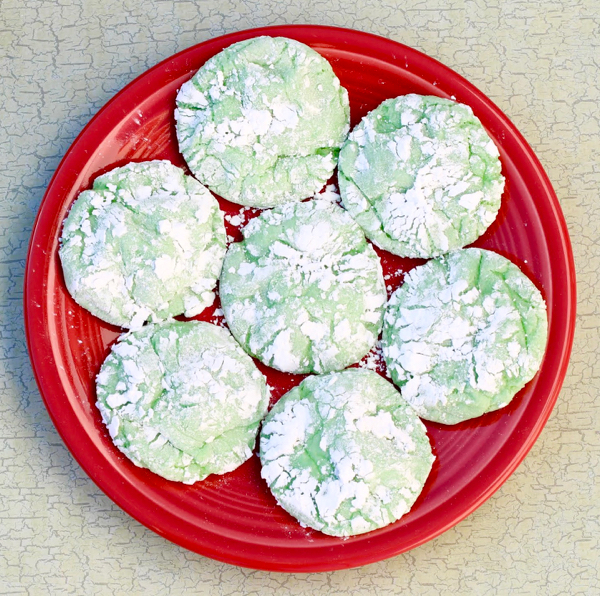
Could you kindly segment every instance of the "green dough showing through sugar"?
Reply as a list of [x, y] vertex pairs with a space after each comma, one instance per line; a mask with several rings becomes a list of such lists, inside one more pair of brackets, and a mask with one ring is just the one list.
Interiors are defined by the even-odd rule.
[[455, 424], [504, 407], [527, 382], [531, 380], [539, 368], [545, 351], [548, 324], [545, 303], [539, 291], [518, 267], [502, 256], [490, 251], [472, 248], [456, 251], [411, 270], [398, 290], [392, 295], [386, 309], [382, 342], [383, 352], [391, 377], [401, 389], [403, 396], [422, 418], [445, 424]]
[[139, 328], [146, 320], [159, 321], [184, 313], [188, 318], [198, 314], [214, 301], [214, 291], [226, 249], [223, 215], [216, 200], [205, 187], [166, 160], [139, 163], [131, 163], [96, 178], [92, 189], [82, 192], [73, 205], [64, 224], [59, 251], [66, 285], [76, 302], [104, 321], [127, 328]]
[[222, 474], [234, 470], [251, 456], [260, 422], [267, 411], [269, 396], [265, 378], [226, 330], [204, 322], [191, 321], [148, 324], [141, 330], [122, 336], [105, 361], [97, 378], [97, 404], [114, 444], [136, 465], [146, 468], [167, 479], [191, 484], [211, 474]]
[[291, 203], [265, 212], [249, 222], [243, 230], [244, 240], [229, 246], [220, 281], [220, 296], [225, 318], [233, 334], [246, 351], [266, 364], [284, 372], [299, 373], [322, 373], [341, 369], [360, 360], [374, 345], [380, 332], [386, 295], [380, 260], [358, 226], [343, 209], [325, 200], [315, 200], [302, 203]]
[[387, 100], [363, 118], [350, 134], [340, 153], [338, 179], [343, 204], [373, 242], [382, 248], [403, 257], [424, 258], [434, 257], [465, 246], [476, 240], [493, 223], [500, 207], [504, 183], [498, 149], [468, 106], [437, 97], [411, 94]]
[[291, 39], [263, 36], [233, 44], [207, 61], [191, 79], [181, 87], [177, 97], [177, 135], [180, 149], [190, 168], [200, 181], [226, 199], [243, 205], [264, 208], [304, 199], [321, 189], [334, 171], [339, 150], [349, 131], [349, 105], [347, 92], [340, 84], [327, 60], [307, 46]]
[[371, 370], [349, 369], [339, 373], [309, 377], [281, 398], [269, 413], [263, 424], [260, 441], [261, 474], [280, 505], [304, 525], [334, 536], [350, 536], [375, 530], [395, 521], [408, 512], [421, 492], [432, 466], [434, 459], [425, 427], [391, 383]]

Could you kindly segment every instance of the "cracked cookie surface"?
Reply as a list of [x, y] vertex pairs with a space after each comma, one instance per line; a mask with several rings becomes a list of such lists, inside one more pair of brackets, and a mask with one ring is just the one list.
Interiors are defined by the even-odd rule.
[[363, 118], [350, 134], [340, 153], [338, 177], [343, 205], [361, 226], [369, 239], [382, 248], [400, 256], [418, 258], [434, 257], [465, 246], [476, 240], [493, 222], [499, 210], [504, 186], [498, 149], [469, 106], [438, 97], [410, 94], [385, 101]]
[[400, 388], [403, 396], [422, 418], [445, 424], [454, 424], [506, 406], [514, 396], [537, 372], [544, 354], [547, 338], [547, 321], [546, 306], [540, 292], [518, 267], [502, 256], [491, 251], [473, 248], [453, 252], [411, 270], [386, 307], [382, 342], [383, 352], [391, 377]]
[[348, 368], [343, 372], [307, 378], [280, 399], [267, 416], [262, 427], [260, 442], [261, 473], [279, 504], [304, 525], [334, 536], [347, 536], [365, 533], [392, 523], [408, 512], [421, 492], [433, 464], [434, 458], [424, 425], [392, 384], [373, 371]]
[[346, 137], [349, 129], [349, 105], [347, 92], [340, 84], [327, 60], [306, 45], [287, 38], [263, 36], [233, 44], [207, 61], [191, 79], [182, 86], [177, 96], [176, 118], [179, 147], [190, 168], [200, 181], [226, 199], [243, 205], [264, 208], [307, 198], [322, 188], [335, 169], [339, 149]]
[[243, 230], [244, 240], [230, 246], [226, 255], [220, 281], [220, 298], [225, 317], [233, 334], [246, 351], [266, 364], [284, 372], [305, 373], [322, 373], [341, 369], [361, 359], [375, 343], [380, 330], [386, 295], [380, 260], [358, 226], [343, 209], [325, 200], [314, 200], [303, 203], [291, 203], [265, 212], [249, 222]]
[[267, 410], [269, 395], [265, 378], [226, 330], [204, 322], [192, 321], [149, 324], [142, 329], [123, 336], [112, 348], [97, 377], [97, 404], [114, 444], [138, 466], [147, 468], [167, 479], [191, 484], [211, 474], [223, 474], [236, 468], [251, 456], [260, 422]]
[[214, 290], [225, 252], [225, 233], [223, 215], [216, 200], [206, 188], [166, 160], [130, 164], [113, 170], [95, 179], [92, 189], [82, 192], [74, 203], [64, 223], [59, 253], [67, 288], [76, 302], [104, 321], [127, 328], [138, 328], [147, 320], [158, 321], [181, 314], [192, 317], [214, 302]]

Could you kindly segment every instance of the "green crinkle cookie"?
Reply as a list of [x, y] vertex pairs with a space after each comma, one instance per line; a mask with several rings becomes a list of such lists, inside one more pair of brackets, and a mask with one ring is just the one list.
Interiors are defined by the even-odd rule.
[[105, 361], [97, 378], [97, 404], [114, 444], [138, 466], [146, 468], [167, 479], [191, 484], [211, 474], [221, 474], [234, 470], [251, 456], [260, 422], [267, 410], [269, 395], [265, 378], [226, 330], [202, 321], [149, 324], [139, 331], [122, 336]]
[[260, 443], [261, 473], [279, 504], [304, 525], [334, 536], [356, 535], [380, 528], [398, 519], [410, 510], [421, 491], [432, 467], [434, 458], [424, 425], [392, 385], [372, 370], [349, 369], [342, 372], [308, 378], [281, 398], [266, 417], [261, 432]]
[[300, 203], [291, 203], [262, 213], [243, 229], [244, 241], [230, 245], [226, 255], [220, 282], [220, 296], [225, 317], [233, 334], [246, 351], [268, 365], [285, 372], [303, 373], [339, 370], [361, 359], [375, 343], [381, 328], [382, 316], [386, 296], [380, 260], [358, 226], [344, 210], [324, 199]]
[[177, 133], [180, 149], [190, 168], [198, 179], [224, 198], [243, 205], [264, 208], [307, 198], [319, 190], [333, 173], [338, 152], [349, 131], [349, 104], [346, 90], [341, 87], [327, 60], [306, 45], [290, 39], [264, 36], [236, 43], [209, 59], [191, 79], [181, 87], [177, 97]]
[[534, 284], [509, 260], [491, 251], [474, 248], [456, 251], [411, 270], [402, 285], [392, 296], [386, 309], [382, 343], [384, 357], [393, 380], [401, 389], [403, 396], [422, 418], [446, 424], [454, 424], [506, 406], [520, 389], [531, 380], [539, 368], [544, 354], [547, 338], [547, 318], [545, 302]]
[[478, 238], [493, 222], [500, 207], [504, 183], [498, 149], [468, 106], [437, 97], [411, 94], [387, 100], [363, 118], [350, 134], [340, 153], [338, 177], [343, 204], [375, 244], [399, 256], [425, 258], [437, 256], [465, 246]]
[[139, 328], [146, 320], [159, 321], [182, 313], [190, 317], [198, 314], [213, 302], [215, 287], [226, 249], [223, 215], [216, 200], [206, 188], [166, 160], [127, 164], [95, 179], [92, 189], [82, 192], [74, 203], [64, 224], [59, 251], [66, 285], [76, 302], [104, 321], [127, 328]]

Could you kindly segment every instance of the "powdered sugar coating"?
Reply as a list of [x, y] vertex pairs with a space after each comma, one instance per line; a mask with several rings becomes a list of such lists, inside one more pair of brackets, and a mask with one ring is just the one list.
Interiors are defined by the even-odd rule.
[[372, 370], [349, 369], [342, 372], [308, 378], [281, 398], [267, 416], [263, 425], [260, 441], [261, 473], [280, 505], [304, 525], [334, 536], [349, 536], [371, 531], [393, 522], [409, 511], [422, 489], [433, 464], [434, 459], [424, 425], [392, 385]]
[[127, 328], [139, 328], [146, 320], [159, 321], [182, 313], [190, 317], [198, 314], [214, 301], [213, 290], [220, 272], [225, 250], [225, 233], [223, 215], [216, 200], [205, 187], [166, 160], [127, 164], [96, 178], [92, 189], [82, 192], [74, 203], [64, 224], [59, 251], [66, 285], [76, 302], [104, 321]]
[[228, 200], [253, 207], [269, 207], [307, 198], [320, 189], [332, 174], [336, 164], [337, 154], [349, 131], [349, 104], [346, 90], [341, 87], [327, 60], [306, 45], [287, 38], [263, 36], [233, 44], [206, 62], [189, 82], [182, 86], [177, 97], [177, 133], [180, 149], [190, 168], [200, 181]]
[[343, 204], [375, 244], [400, 256], [429, 258], [463, 247], [477, 239], [493, 222], [499, 210], [504, 183], [497, 148], [469, 106], [437, 97], [410, 94], [385, 101], [377, 108], [365, 116], [350, 134], [340, 153], [338, 178]]
[[547, 317], [545, 303], [539, 291], [519, 269], [507, 259], [491, 251], [473, 248], [454, 252], [409, 271], [401, 287], [392, 295], [386, 309], [382, 342], [384, 357], [393, 380], [401, 388], [403, 396], [422, 418], [446, 424], [454, 424], [506, 406], [514, 396], [537, 372], [544, 354], [547, 338]]
[[291, 203], [265, 212], [249, 222], [243, 230], [244, 241], [230, 245], [226, 255], [220, 282], [220, 297], [226, 320], [233, 334], [246, 351], [268, 365], [285, 372], [303, 373], [339, 370], [361, 359], [375, 343], [381, 328], [383, 310], [386, 295], [380, 261], [358, 226], [343, 209], [326, 200], [314, 200], [304, 203]]
[[191, 484], [211, 474], [222, 474], [236, 468], [251, 456], [259, 424], [267, 409], [269, 397], [265, 378], [226, 330], [203, 322], [192, 321], [146, 325], [142, 330], [122, 336], [105, 361], [97, 378], [97, 405], [115, 445], [138, 466], [147, 468], [167, 479]]

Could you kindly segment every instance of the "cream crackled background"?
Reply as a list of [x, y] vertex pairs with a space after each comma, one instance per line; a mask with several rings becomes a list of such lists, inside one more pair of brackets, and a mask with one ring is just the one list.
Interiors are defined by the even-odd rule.
[[[2, 289], [0, 307], [0, 594], [194, 594], [227, 595], [402, 594], [519, 595], [600, 594], [600, 399], [599, 329], [600, 219], [600, 5], [597, 0], [472, 0], [338, 1], [217, 0], [136, 2], [129, 0], [0, 0], [0, 280]], [[573, 242], [578, 275], [578, 326], [568, 376], [554, 412], [537, 443], [518, 470], [494, 496], [467, 519], [432, 542], [404, 555], [359, 569], [320, 574], [288, 575], [239, 569], [198, 556], [165, 541], [130, 518], [101, 493], [66, 450], [49, 419], [36, 388], [26, 352], [22, 319], [22, 284], [27, 245], [36, 212], [53, 171], [80, 130], [111, 96], [143, 71], [177, 51], [217, 35], [251, 27], [286, 23], [316, 23], [349, 27], [389, 37], [423, 51], [461, 73], [495, 101], [527, 138], [545, 167], [561, 202]]]

